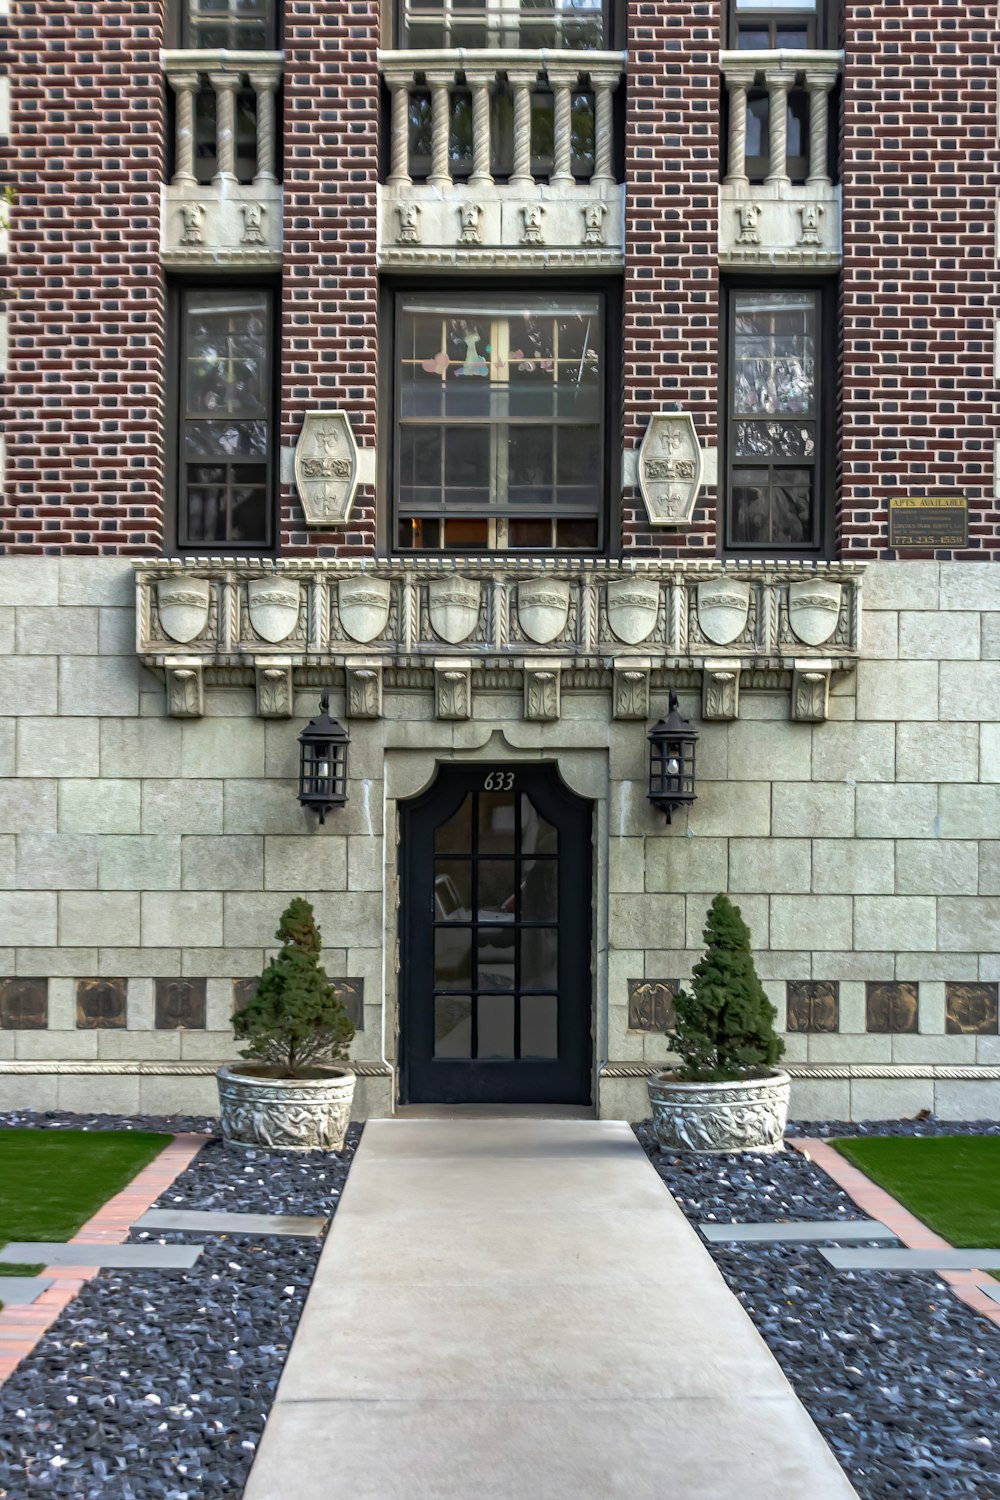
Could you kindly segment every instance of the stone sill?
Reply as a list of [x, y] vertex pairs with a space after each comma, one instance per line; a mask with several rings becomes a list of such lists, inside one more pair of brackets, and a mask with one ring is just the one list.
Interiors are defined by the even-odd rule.
[[838, 270], [842, 262], [841, 188], [830, 184], [752, 183], [722, 183], [719, 187], [719, 263], [723, 266], [775, 266]]
[[[282, 262], [283, 227], [283, 189], [279, 183], [261, 182], [244, 184], [164, 184], [161, 188], [161, 260], [164, 267], [209, 269], [214, 266], [254, 270], [280, 267]], [[192, 219], [192, 210], [200, 212]]]

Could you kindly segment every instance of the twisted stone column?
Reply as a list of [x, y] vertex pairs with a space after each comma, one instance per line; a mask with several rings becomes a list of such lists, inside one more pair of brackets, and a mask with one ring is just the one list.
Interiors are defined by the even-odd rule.
[[788, 184], [790, 180], [787, 168], [787, 126], [788, 94], [794, 83], [795, 74], [781, 70], [769, 71], [765, 75], [769, 96], [769, 170], [765, 180], [769, 184]]
[[724, 181], [731, 185], [747, 185], [749, 181], [746, 166], [747, 103], [749, 88], [753, 81], [752, 73], [727, 73], [725, 79], [729, 100], [728, 168]]
[[489, 185], [493, 183], [491, 168], [490, 99], [490, 87], [494, 75], [473, 75], [467, 70], [466, 75], [473, 97], [473, 171], [469, 180], [471, 186]]
[[386, 184], [396, 187], [410, 187], [412, 180], [409, 173], [409, 99], [412, 80], [408, 78], [391, 77], [386, 80], [391, 94], [391, 131], [390, 135], [391, 169]]
[[210, 75], [210, 81], [216, 93], [217, 109], [217, 170], [212, 183], [237, 183], [236, 166], [236, 95], [240, 87], [240, 77], [231, 73], [215, 73]]
[[199, 85], [198, 73], [187, 74], [169, 74], [168, 78], [176, 97], [177, 110], [176, 119], [176, 169], [171, 180], [174, 185], [194, 185], [197, 181], [194, 170], [195, 124], [195, 100]]
[[595, 89], [595, 167], [590, 184], [598, 186], [613, 185], [615, 181], [613, 170], [613, 125], [612, 94], [618, 79], [592, 78]]
[[529, 188], [535, 186], [531, 171], [531, 91], [537, 75], [533, 73], [513, 73], [508, 71], [508, 79], [514, 91], [514, 170], [509, 180], [510, 186], [518, 188]]
[[276, 114], [275, 101], [278, 79], [273, 73], [251, 73], [249, 77], [256, 96], [257, 116], [257, 169], [253, 180], [255, 184], [276, 183]]
[[448, 187], [452, 183], [449, 154], [450, 116], [450, 89], [454, 82], [454, 74], [450, 71], [445, 73], [431, 72], [426, 73], [427, 82], [431, 90], [432, 110], [432, 169], [427, 182], [437, 187]]
[[806, 85], [809, 95], [809, 172], [806, 184], [813, 187], [830, 186], [830, 179], [827, 169], [829, 107], [829, 94], [835, 79], [827, 73], [806, 72]]
[[577, 80], [575, 74], [571, 79], [565, 75], [555, 74], [549, 69], [549, 80], [554, 92], [554, 128], [553, 171], [550, 181], [550, 185], [570, 185], [575, 181], [571, 169], [572, 159], [572, 89]]

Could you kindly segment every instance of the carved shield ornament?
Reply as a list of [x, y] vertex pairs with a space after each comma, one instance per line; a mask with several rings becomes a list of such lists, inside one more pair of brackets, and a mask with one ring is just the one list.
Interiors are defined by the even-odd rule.
[[299, 617], [301, 593], [299, 581], [274, 576], [265, 578], [251, 579], [247, 581], [247, 596], [250, 619], [257, 636], [273, 644], [286, 640], [295, 628]]
[[609, 625], [617, 638], [625, 644], [636, 645], [648, 639], [656, 626], [659, 604], [659, 590], [657, 585], [635, 578], [608, 581], [607, 587], [607, 612]]
[[566, 580], [541, 578], [518, 583], [517, 602], [518, 619], [521, 627], [528, 639], [538, 644], [550, 644], [565, 630], [570, 602], [570, 583]]
[[660, 412], [651, 417], [638, 452], [638, 483], [651, 526], [684, 526], [690, 524], [701, 484], [702, 456], [692, 415], [685, 412]]
[[698, 618], [703, 635], [709, 640], [720, 645], [730, 644], [740, 636], [746, 627], [749, 609], [750, 583], [721, 578], [698, 583], [697, 588], [697, 604]]
[[176, 578], [158, 581], [156, 585], [158, 617], [164, 633], [176, 643], [191, 643], [204, 631], [208, 620], [212, 583], [207, 579], [182, 576]]
[[349, 638], [358, 643], [367, 644], [382, 635], [388, 622], [391, 599], [391, 584], [385, 579], [363, 576], [342, 580], [338, 586], [338, 606], [341, 624]]
[[344, 525], [348, 521], [358, 484], [359, 464], [357, 447], [347, 414], [340, 410], [307, 412], [295, 449], [294, 467], [296, 487], [301, 500], [307, 526], [332, 527]]
[[842, 588], [840, 584], [816, 578], [790, 583], [788, 597], [789, 623], [797, 638], [810, 646], [818, 646], [830, 639], [836, 629], [841, 609]]
[[432, 628], [439, 638], [453, 645], [466, 640], [475, 630], [479, 620], [481, 589], [479, 581], [467, 579], [457, 575], [431, 581], [428, 586], [428, 607]]

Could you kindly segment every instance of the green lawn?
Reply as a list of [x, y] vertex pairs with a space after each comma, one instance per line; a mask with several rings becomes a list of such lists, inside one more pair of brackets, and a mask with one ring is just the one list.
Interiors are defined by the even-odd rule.
[[[169, 1134], [2, 1129], [0, 1133], [0, 1246], [10, 1241], [61, 1241], [69, 1239], [111, 1197], [121, 1190], [172, 1138]], [[37, 1274], [41, 1267], [0, 1264], [0, 1274]]]
[[833, 1139], [830, 1144], [954, 1246], [961, 1248], [1000, 1248], [1000, 1137], [949, 1136], [917, 1139], [893, 1137]]

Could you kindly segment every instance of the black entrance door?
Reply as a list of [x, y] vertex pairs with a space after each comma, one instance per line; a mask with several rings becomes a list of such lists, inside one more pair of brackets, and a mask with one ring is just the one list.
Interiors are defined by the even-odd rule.
[[591, 1093], [591, 805], [565, 788], [553, 764], [520, 766], [443, 767], [431, 789], [402, 807], [401, 965], [403, 1096], [407, 1102], [590, 1103]]

